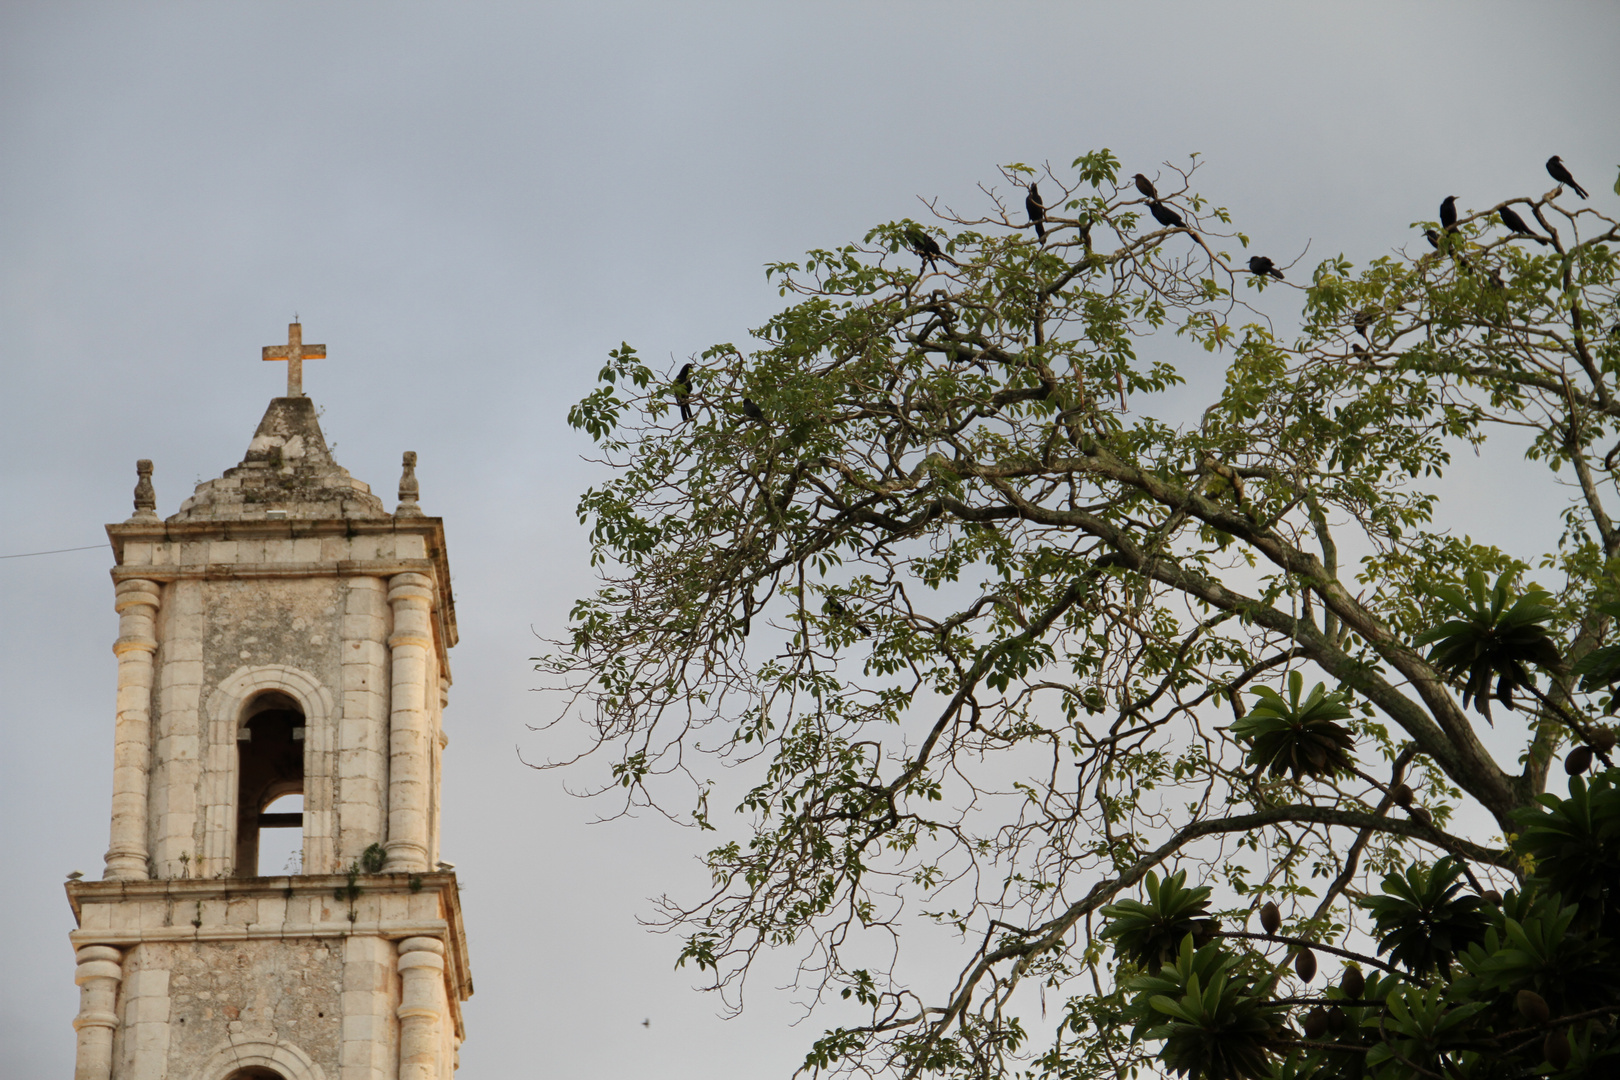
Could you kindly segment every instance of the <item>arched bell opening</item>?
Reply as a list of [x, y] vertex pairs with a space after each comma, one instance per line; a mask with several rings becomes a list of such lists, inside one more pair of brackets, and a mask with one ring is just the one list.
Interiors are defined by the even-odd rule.
[[236, 864], [238, 875], [285, 874], [286, 866], [260, 866], [261, 829], [298, 829], [296, 849], [302, 851], [303, 814], [301, 805], [296, 812], [271, 812], [271, 805], [287, 796], [303, 796], [306, 717], [296, 700], [284, 693], [270, 690], [247, 701], [237, 731], [238, 770]]
[[256, 1066], [231, 1071], [223, 1080], [285, 1080], [282, 1074], [272, 1069]]

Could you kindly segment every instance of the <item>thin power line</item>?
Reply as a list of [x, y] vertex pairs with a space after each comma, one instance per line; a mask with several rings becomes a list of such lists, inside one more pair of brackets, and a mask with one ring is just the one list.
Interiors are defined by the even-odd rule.
[[105, 547], [104, 543], [86, 546], [29, 553], [24, 553], [0, 556], [0, 559], [10, 559], [86, 550]]

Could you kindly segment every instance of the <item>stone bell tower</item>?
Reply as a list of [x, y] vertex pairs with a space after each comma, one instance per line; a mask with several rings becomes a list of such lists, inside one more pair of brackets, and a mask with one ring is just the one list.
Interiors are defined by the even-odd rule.
[[[288, 362], [288, 393], [271, 401], [240, 464], [203, 484], [168, 519], [158, 517], [149, 461], [138, 462], [133, 517], [106, 528], [113, 546], [118, 669], [110, 845], [103, 880], [69, 882], [80, 998], [76, 1080], [449, 1080], [464, 1033], [460, 1003], [473, 992], [456, 877], [439, 858], [439, 795], [450, 650], [458, 638], [442, 521], [419, 510], [414, 453], [406, 453], [395, 512], [333, 460], [302, 382], [302, 360], [326, 355], [324, 346], [304, 344], [295, 322], [286, 345], [265, 348], [264, 359]], [[259, 838], [269, 829], [300, 830], [301, 873], [259, 864]]]

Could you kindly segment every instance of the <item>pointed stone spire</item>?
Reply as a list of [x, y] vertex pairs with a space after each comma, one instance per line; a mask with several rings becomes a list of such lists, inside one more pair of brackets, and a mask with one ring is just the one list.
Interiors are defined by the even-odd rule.
[[399, 503], [395, 517], [408, 517], [423, 516], [418, 504], [419, 496], [419, 484], [415, 472], [417, 457], [416, 451], [404, 451], [402, 463], [402, 474], [399, 485], [398, 494]]
[[320, 427], [316, 407], [308, 396], [272, 398], [241, 463], [216, 479], [202, 482], [169, 521], [290, 519], [386, 519], [389, 515], [382, 500], [335, 462]]
[[139, 459], [136, 464], [138, 480], [133, 493], [133, 503], [135, 512], [129, 520], [131, 522], [155, 522], [160, 520], [155, 510], [156, 504], [154, 484], [152, 483], [153, 463], [150, 459]]

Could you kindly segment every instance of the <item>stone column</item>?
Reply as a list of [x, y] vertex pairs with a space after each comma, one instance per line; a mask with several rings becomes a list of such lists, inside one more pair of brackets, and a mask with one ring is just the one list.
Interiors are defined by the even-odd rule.
[[441, 997], [443, 990], [444, 944], [433, 937], [411, 937], [398, 943], [401, 984], [401, 1003], [397, 1009], [400, 1025], [399, 1080], [440, 1080], [438, 1026], [442, 1012]]
[[151, 766], [151, 707], [156, 643], [155, 622], [161, 587], [151, 580], [131, 579], [117, 583], [115, 607], [120, 616], [120, 634], [113, 647], [118, 660], [113, 796], [110, 846], [107, 853], [105, 879], [143, 880], [149, 877], [147, 837], [149, 774]]
[[388, 641], [391, 652], [391, 695], [389, 741], [388, 839], [385, 872], [424, 872], [428, 871], [429, 835], [430, 739], [431, 714], [427, 699], [428, 665], [435, 661], [430, 617], [432, 596], [431, 580], [423, 574], [403, 573], [391, 577], [388, 598], [393, 610], [393, 631]]
[[121, 955], [118, 949], [107, 946], [87, 946], [77, 950], [78, 965], [75, 980], [81, 991], [81, 1007], [73, 1025], [77, 1032], [77, 1047], [74, 1080], [110, 1080], [112, 1066], [113, 1035], [118, 1022], [116, 1011], [117, 991], [122, 976]]

